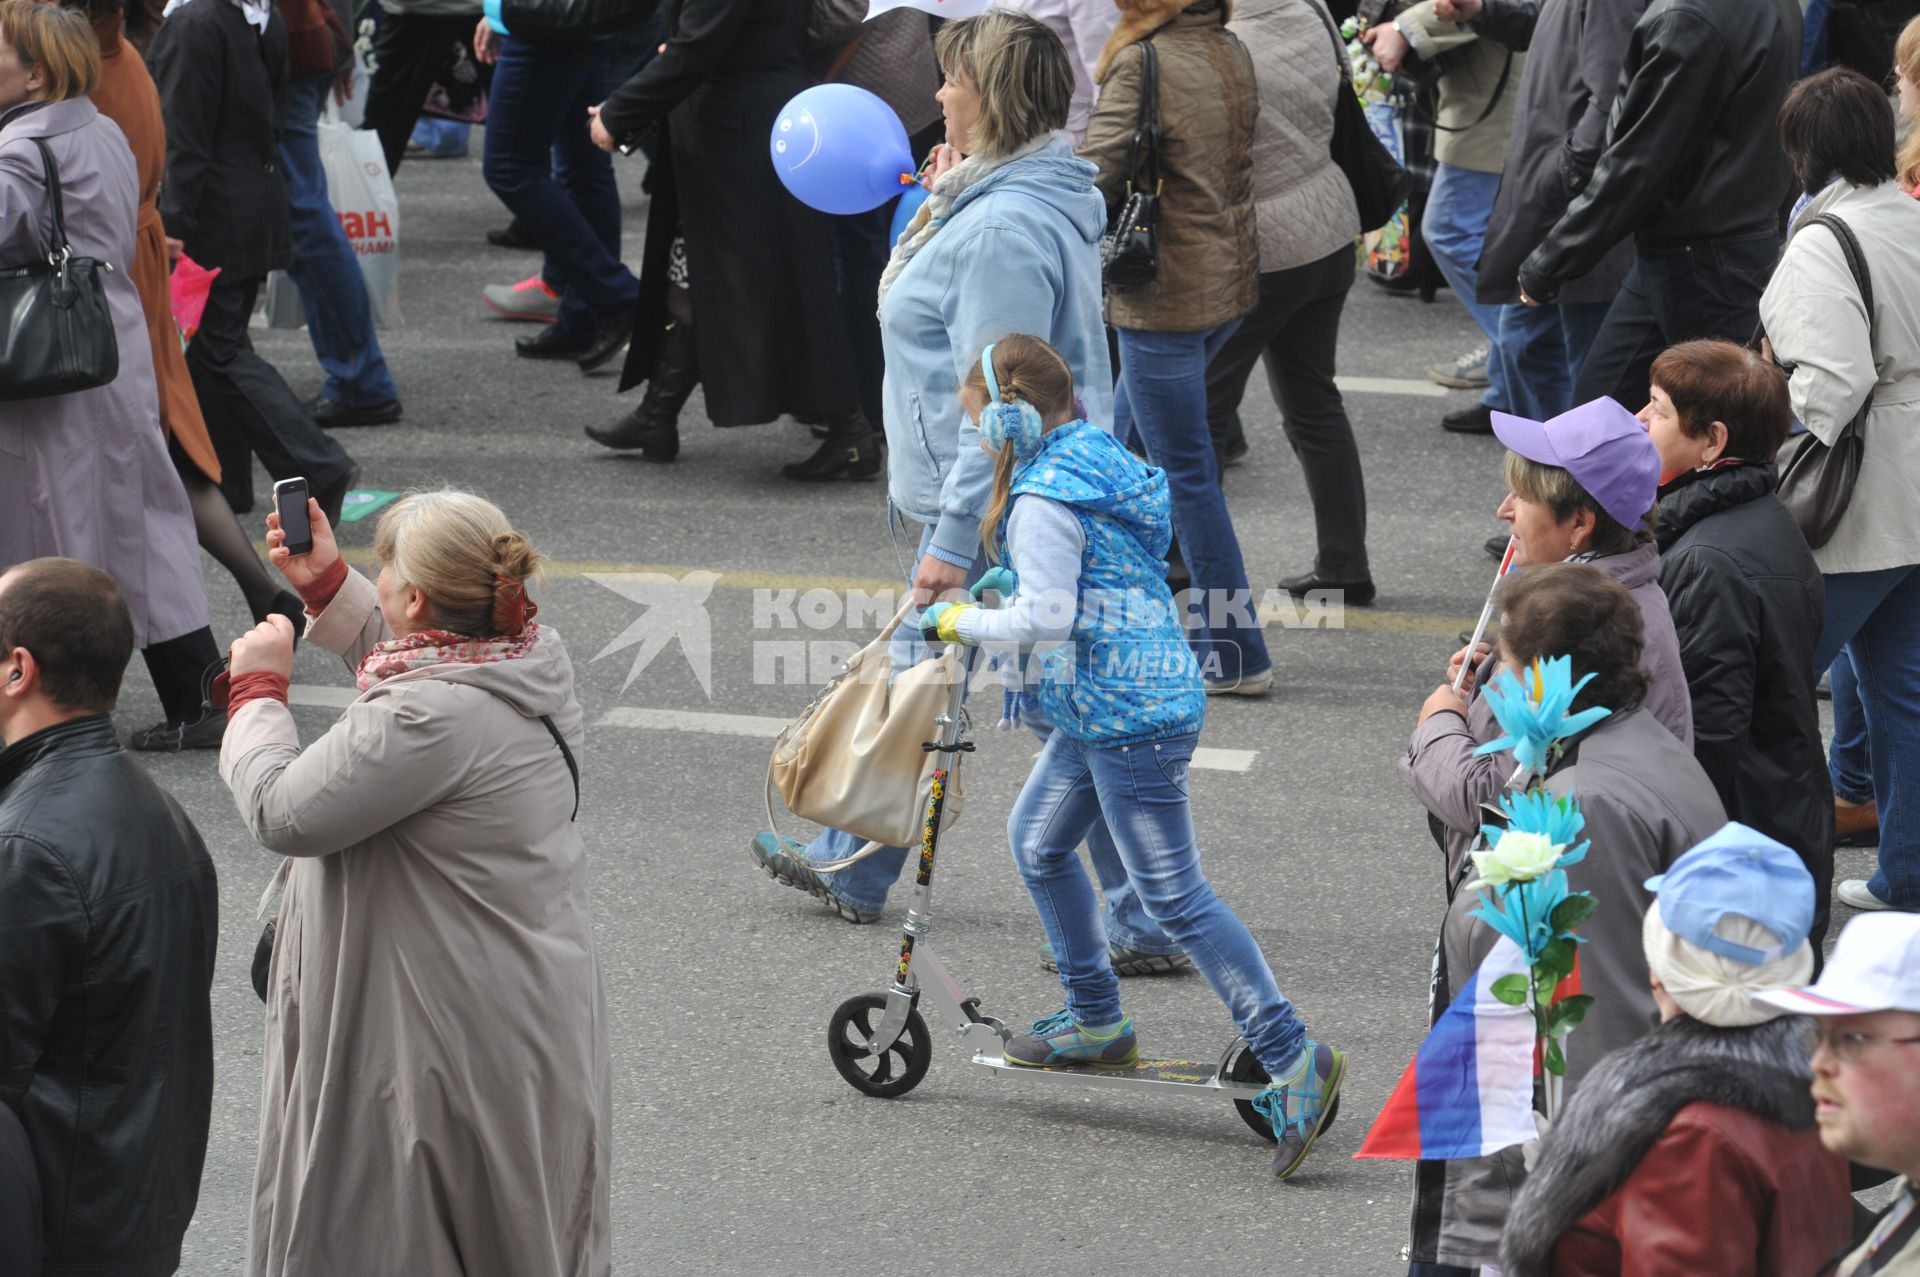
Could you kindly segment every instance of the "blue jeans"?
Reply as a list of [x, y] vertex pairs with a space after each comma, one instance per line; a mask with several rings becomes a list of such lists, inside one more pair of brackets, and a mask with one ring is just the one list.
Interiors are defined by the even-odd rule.
[[1879, 865], [1868, 884], [1874, 895], [1903, 909], [1920, 909], [1920, 644], [1912, 640], [1920, 630], [1920, 564], [1878, 571], [1825, 575], [1826, 619], [1814, 663], [1815, 672], [1832, 663], [1843, 645], [1850, 654], [1866, 722], [1872, 783], [1880, 829]]
[[1422, 218], [1421, 232], [1435, 262], [1457, 298], [1488, 340], [1490, 351], [1487, 367], [1489, 383], [1482, 402], [1499, 411], [1514, 411], [1514, 403], [1499, 354], [1502, 305], [1477, 301], [1477, 267], [1501, 174], [1485, 173], [1438, 162]]
[[1610, 306], [1607, 302], [1530, 306], [1517, 303], [1500, 307], [1499, 336], [1492, 353], [1502, 366], [1502, 379], [1513, 414], [1539, 421], [1548, 420], [1574, 407], [1573, 391], [1582, 363]]
[[1238, 542], [1226, 503], [1207, 422], [1206, 372], [1211, 362], [1240, 325], [1238, 319], [1211, 329], [1187, 333], [1117, 329], [1121, 373], [1115, 396], [1114, 435], [1124, 441], [1137, 433], [1152, 463], [1167, 472], [1173, 528], [1190, 574], [1194, 595], [1183, 607], [1199, 606], [1201, 616], [1185, 615], [1188, 637], [1206, 678], [1232, 681], [1267, 670], [1271, 665]]
[[332, 75], [290, 81], [279, 154], [290, 208], [292, 251], [286, 270], [300, 291], [312, 346], [326, 376], [321, 393], [329, 400], [350, 407], [373, 407], [397, 399], [397, 391], [376, 336], [370, 302], [357, 257], [331, 205], [319, 151], [317, 125], [334, 82]]
[[1188, 798], [1188, 768], [1199, 734], [1191, 733], [1142, 744], [1097, 749], [1057, 731], [1049, 738], [1010, 815], [1008, 829], [1015, 858], [1055, 952], [1068, 1009], [1080, 1024], [1109, 1024], [1121, 1019], [1118, 983], [1108, 957], [1108, 943], [1090, 883], [1074, 851], [1096, 822], [1106, 819], [1128, 875], [1150, 915], [1186, 952], [1225, 1004], [1256, 1057], [1272, 1076], [1282, 1076], [1294, 1066], [1307, 1034], [1248, 930], [1213, 890], [1201, 871]]
[[[1118, 851], [1104, 822], [1096, 821], [1086, 833], [1089, 855], [1107, 892], [1107, 911], [1115, 941], [1128, 947], [1156, 954], [1180, 953], [1180, 947], [1155, 926], [1130, 886]], [[863, 912], [880, 912], [908, 857], [908, 848], [888, 846], [828, 877], [830, 888], [841, 899]], [[920, 637], [919, 611], [909, 611], [890, 644], [889, 657], [894, 670], [906, 669], [933, 654]], [[845, 831], [824, 830], [802, 853], [807, 860], [830, 861], [851, 855], [868, 841]], [[1022, 712], [1029, 728], [1044, 742], [1053, 732], [1052, 725], [1029, 707]], [[984, 553], [968, 569], [967, 583], [970, 588], [986, 569]], [[930, 526], [923, 531], [916, 560], [925, 556], [934, 531]]]
[[1850, 652], [1844, 648], [1829, 667], [1834, 733], [1829, 752], [1830, 771], [1836, 796], [1857, 804], [1871, 803], [1874, 798], [1866, 717]]
[[639, 285], [620, 259], [620, 206], [611, 158], [591, 143], [586, 108], [602, 102], [611, 90], [608, 44], [591, 40], [529, 40], [501, 37], [489, 100], [489, 121], [484, 133], [483, 175], [489, 187], [528, 230], [545, 255], [541, 275], [561, 296], [555, 326], [564, 337], [585, 342], [601, 331], [631, 322]]

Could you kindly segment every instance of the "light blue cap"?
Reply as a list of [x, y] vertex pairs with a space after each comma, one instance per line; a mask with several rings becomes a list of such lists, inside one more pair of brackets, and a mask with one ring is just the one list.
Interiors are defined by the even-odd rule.
[[[1815, 884], [1800, 858], [1785, 845], [1741, 823], [1730, 822], [1675, 861], [1664, 874], [1646, 880], [1645, 887], [1659, 895], [1660, 920], [1670, 932], [1693, 945], [1737, 961], [1756, 966], [1797, 950], [1810, 934], [1815, 912]], [[1735, 943], [1717, 934], [1714, 928], [1728, 914], [1750, 919], [1775, 935], [1781, 943], [1773, 950], [1760, 950]]]

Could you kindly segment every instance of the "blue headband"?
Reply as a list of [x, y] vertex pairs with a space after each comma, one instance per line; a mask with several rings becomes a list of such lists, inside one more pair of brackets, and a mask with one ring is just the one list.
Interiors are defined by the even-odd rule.
[[1011, 444], [1015, 458], [1028, 457], [1037, 451], [1044, 431], [1044, 422], [1034, 406], [1021, 398], [1003, 402], [992, 364], [993, 344], [989, 344], [983, 352], [981, 363], [989, 401], [981, 410], [979, 428], [983, 437], [996, 453]]

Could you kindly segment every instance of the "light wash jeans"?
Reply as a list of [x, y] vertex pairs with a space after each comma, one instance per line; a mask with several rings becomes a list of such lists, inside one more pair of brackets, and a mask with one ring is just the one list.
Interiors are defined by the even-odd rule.
[[1108, 941], [1090, 883], [1074, 849], [1103, 818], [1111, 831], [1127, 874], [1149, 914], [1187, 954], [1225, 1004], [1256, 1057], [1272, 1076], [1283, 1076], [1295, 1065], [1307, 1033], [1247, 928], [1213, 890], [1201, 871], [1188, 796], [1188, 772], [1198, 733], [1127, 746], [1095, 748], [1057, 731], [1049, 738], [1008, 820], [1015, 860], [1056, 954], [1068, 1009], [1080, 1024], [1110, 1024], [1122, 1018], [1118, 983], [1108, 959]]
[[1830, 772], [1836, 796], [1857, 804], [1872, 803], [1874, 798], [1866, 717], [1850, 652], [1843, 648], [1829, 667], [1829, 675], [1834, 731], [1829, 753]]
[[1489, 344], [1488, 375], [1490, 383], [1481, 401], [1497, 411], [1514, 411], [1514, 402], [1499, 355], [1501, 306], [1477, 301], [1477, 267], [1501, 174], [1485, 173], [1437, 162], [1421, 225], [1422, 235], [1450, 288], [1485, 336]]
[[[1090, 857], [1106, 893], [1108, 932], [1119, 945], [1158, 955], [1180, 953], [1180, 949], [1147, 915], [1144, 905], [1133, 891], [1119, 853], [1104, 821], [1096, 820], [1084, 833]], [[908, 848], [889, 846], [827, 877], [830, 891], [862, 912], [879, 912], [908, 858]], [[934, 654], [920, 636], [919, 610], [909, 611], [890, 644], [890, 661], [896, 672], [916, 664]], [[843, 859], [863, 846], [866, 840], [850, 833], [830, 829], [822, 832], [803, 852], [805, 859], [821, 862]], [[1044, 743], [1052, 733], [1052, 725], [1029, 706], [1022, 711], [1028, 728]], [[968, 569], [967, 584], [970, 588], [986, 570], [984, 552]], [[925, 556], [933, 535], [930, 526], [922, 534], [915, 563]]]

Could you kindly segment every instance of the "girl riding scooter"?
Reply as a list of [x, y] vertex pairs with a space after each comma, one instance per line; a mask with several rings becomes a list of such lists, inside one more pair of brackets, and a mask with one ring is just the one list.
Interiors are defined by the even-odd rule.
[[1164, 579], [1170, 535], [1169, 493], [1164, 473], [1135, 458], [1106, 431], [1075, 417], [1072, 375], [1059, 353], [1037, 337], [1016, 334], [989, 346], [961, 389], [961, 402], [998, 464], [982, 539], [995, 562], [1010, 559], [1018, 584], [1008, 608], [987, 611], [968, 603], [934, 603], [922, 616], [927, 637], [966, 644], [1055, 645], [1036, 654], [1030, 693], [1055, 726], [1010, 817], [1008, 837], [1057, 958], [1067, 1006], [1007, 1042], [1007, 1062], [1034, 1067], [1129, 1067], [1139, 1056], [1133, 1022], [1123, 1011], [1094, 892], [1075, 850], [1097, 816], [1105, 814], [1129, 877], [1151, 917], [1180, 944], [1219, 995], [1272, 1082], [1252, 1103], [1274, 1126], [1274, 1174], [1288, 1178], [1304, 1160], [1333, 1106], [1346, 1068], [1343, 1053], [1311, 1039], [1247, 929], [1212, 889], [1201, 872], [1188, 800], [1187, 771], [1204, 717], [1205, 692]]

